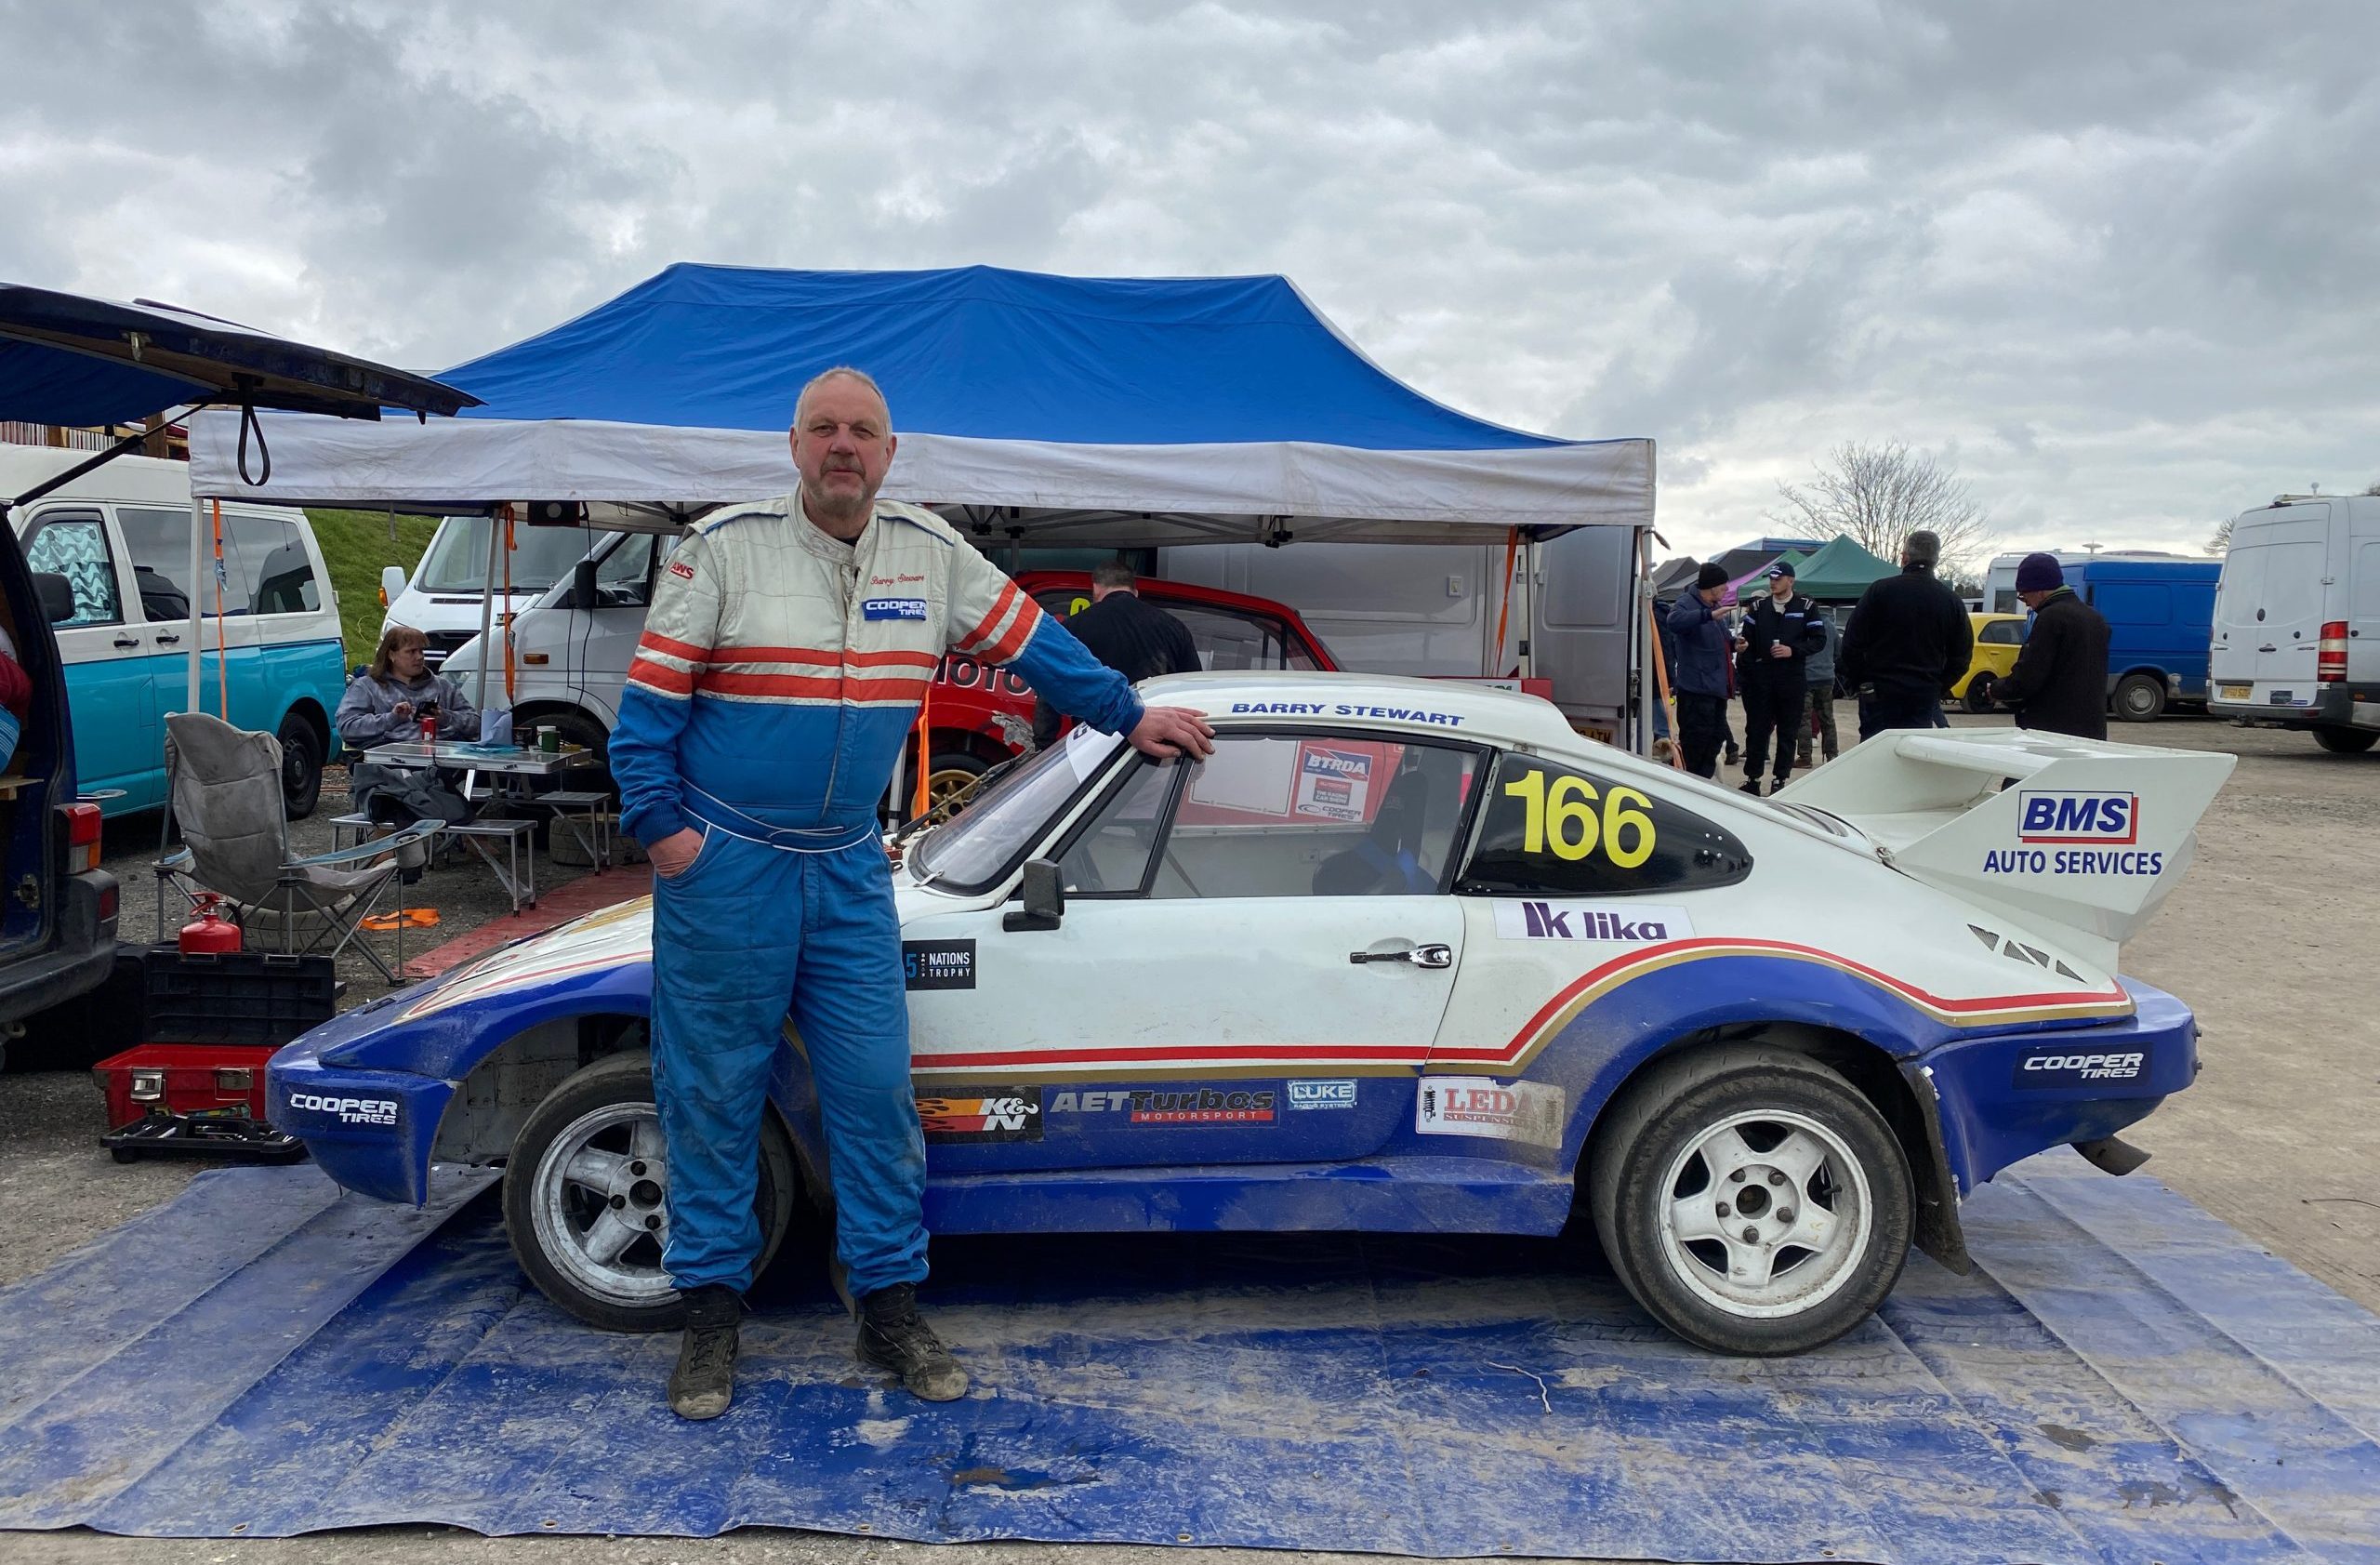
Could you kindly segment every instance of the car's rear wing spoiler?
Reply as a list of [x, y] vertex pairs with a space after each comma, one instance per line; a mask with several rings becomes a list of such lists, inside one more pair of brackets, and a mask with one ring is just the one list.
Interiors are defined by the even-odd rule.
[[2139, 928], [2184, 875], [2195, 854], [2195, 825], [2236, 763], [2236, 757], [2006, 730], [1891, 730], [1858, 746], [1776, 795], [1779, 802], [1824, 811], [1860, 830], [1901, 872], [1967, 899], [2003, 907], [2016, 917], [2051, 921], [2088, 937], [2090, 953], [2112, 969], [2116, 947]]

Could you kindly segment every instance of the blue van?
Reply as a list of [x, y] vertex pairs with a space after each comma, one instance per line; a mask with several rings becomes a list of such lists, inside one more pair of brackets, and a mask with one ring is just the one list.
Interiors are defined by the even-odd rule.
[[[190, 468], [176, 461], [125, 457], [11, 513], [10, 521], [54, 631], [64, 668], [78, 784], [110, 816], [157, 807], [165, 802], [162, 717], [185, 709], [192, 606]], [[202, 707], [216, 711], [218, 689], [229, 687], [229, 721], [241, 728], [275, 733], [283, 748], [284, 801], [293, 819], [314, 810], [324, 764], [337, 753], [331, 721], [347, 681], [340, 624], [326, 569], [306, 516], [295, 509], [227, 501], [222, 505], [221, 642], [229, 677], [218, 684], [217, 573], [206, 569], [196, 585], [204, 615]], [[87, 457], [88, 453], [0, 446], [0, 493], [26, 491]]]
[[2109, 692], [2110, 712], [2120, 721], [2152, 721], [2175, 703], [2203, 706], [2209, 696], [2209, 652], [2221, 561], [2206, 560], [2095, 559], [2066, 568], [2067, 582], [2109, 624]]

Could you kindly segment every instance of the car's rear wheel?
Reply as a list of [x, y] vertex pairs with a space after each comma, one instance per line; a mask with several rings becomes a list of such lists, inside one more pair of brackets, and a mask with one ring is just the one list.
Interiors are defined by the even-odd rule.
[[[682, 1324], [682, 1305], [660, 1262], [667, 1239], [668, 1164], [646, 1051], [635, 1051], [604, 1058], [569, 1077], [532, 1111], [513, 1143], [504, 1179], [503, 1204], [510, 1245], [525, 1274], [560, 1307], [593, 1326], [625, 1333], [674, 1330]], [[773, 1117], [764, 1115], [755, 1209], [761, 1226], [762, 1252], [755, 1272], [767, 1267], [790, 1226], [800, 1193], [799, 1174], [787, 1139]]]
[[2317, 743], [2327, 751], [2337, 754], [2358, 754], [2369, 751], [2380, 738], [2380, 730], [2337, 726], [2315, 728], [2314, 733]]
[[1970, 681], [1964, 694], [1963, 702], [1965, 710], [1974, 714], [1984, 714], [1995, 710], [1991, 695], [1994, 680], [1989, 672], [1977, 672]]
[[2166, 687], [2162, 680], [2152, 675], [2136, 673], [2126, 676], [2118, 683], [2111, 698], [2114, 714], [2121, 720], [2134, 722], [2152, 721], [2162, 715], [2167, 704]]
[[1906, 1258], [1914, 1226], [1911, 1180], [1902, 1150], [1877, 1110], [1841, 1076], [1805, 1056], [1758, 1045], [1736, 1045], [1686, 1055], [1632, 1084], [1597, 1131], [1588, 1190], [1599, 1238], [1621, 1281], [1641, 1305], [1680, 1337], [1719, 1352], [1766, 1356], [1802, 1352], [1836, 1339], [1864, 1320], [1889, 1293]]

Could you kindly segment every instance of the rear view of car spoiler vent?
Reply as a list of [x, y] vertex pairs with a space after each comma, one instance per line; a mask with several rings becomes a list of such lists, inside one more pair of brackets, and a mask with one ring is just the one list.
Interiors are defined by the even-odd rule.
[[2143, 926], [2194, 857], [2196, 824], [2237, 763], [2231, 755], [2167, 749], [2009, 730], [1975, 731], [1913, 730], [1883, 733], [1775, 795], [1778, 803], [1822, 810], [1858, 829], [1898, 870], [1969, 900], [1998, 905], [2016, 917], [2050, 921], [2087, 937], [2110, 968], [2121, 942]]

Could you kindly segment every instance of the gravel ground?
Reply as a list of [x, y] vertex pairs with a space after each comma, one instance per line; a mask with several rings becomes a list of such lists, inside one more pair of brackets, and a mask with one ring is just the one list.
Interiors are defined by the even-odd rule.
[[[2199, 863], [2151, 924], [2125, 948], [2125, 972], [2184, 996], [2202, 1019], [2203, 1072], [2195, 1087], [2125, 1134], [2156, 1155], [2150, 1172], [2208, 1210], [2367, 1308], [2380, 1310], [2380, 1029], [2373, 1011], [2370, 965], [2380, 930], [2380, 755], [2332, 757], [2304, 736], [2172, 718], [2149, 729], [2123, 727], [2117, 737], [2239, 754], [2242, 763], [2201, 824]], [[572, 1565], [663, 1565], [667, 1561], [933, 1562], [1134, 1565], [1181, 1558], [1179, 1550], [1009, 1544], [932, 1546], [753, 1530], [713, 1540], [483, 1539], [472, 1533], [407, 1528], [238, 1543], [115, 1539], [83, 1532], [0, 1536], [0, 1561], [64, 1560], [109, 1565], [233, 1561], [565, 1561]], [[0, 1081], [0, 1283], [30, 1274], [102, 1229], [172, 1197], [193, 1171], [186, 1164], [112, 1165], [96, 1144], [99, 1106], [83, 1069], [27, 1069], [90, 1045], [59, 1025], [35, 1028]], [[156, 846], [153, 815], [111, 827], [108, 861], [126, 881], [125, 931], [135, 935], [152, 927], [146, 867]], [[447, 937], [504, 908], [491, 878], [476, 865], [430, 881]], [[343, 965], [349, 1004], [383, 991], [377, 976], [358, 962]], [[1254, 1561], [1382, 1558], [1224, 1550], [1206, 1557]], [[300, 842], [328, 836], [321, 821], [337, 811], [329, 796], [315, 820], [297, 828]], [[2006, 720], [1958, 717], [1956, 726], [1993, 726]], [[1847, 703], [1841, 710], [1847, 740], [1857, 726]]]

